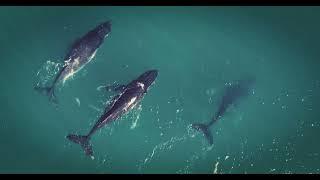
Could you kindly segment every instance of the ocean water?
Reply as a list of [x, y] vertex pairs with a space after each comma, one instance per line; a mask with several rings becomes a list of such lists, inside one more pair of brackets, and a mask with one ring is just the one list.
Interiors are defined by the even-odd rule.
[[[8, 7], [0, 7], [1, 77], [0, 162], [0, 173], [131, 173], [138, 174], [153, 173], [206, 174], [219, 173], [223, 174], [244, 173], [320, 173], [320, 145], [317, 139], [320, 135], [319, 106], [320, 75], [319, 71], [320, 7], [213, 7], [102, 7]], [[158, 69], [159, 73], [158, 78], [137, 108], [99, 131], [91, 138], [95, 157], [93, 160], [85, 156], [79, 145], [70, 142], [65, 138], [68, 133], [86, 134], [101, 114], [113, 94], [109, 92], [98, 91], [97, 87], [115, 82], [128, 83], [148, 69]], [[59, 105], [56, 109], [46, 97], [33, 90], [37, 83], [43, 84], [51, 82], [68, 49], [74, 40], [105, 20], [112, 20], [112, 31], [100, 48], [92, 61], [57, 90]], [[225, 85], [249, 75], [255, 77], [256, 81], [250, 95], [229, 108], [225, 115], [210, 128], [213, 135], [213, 145], [209, 146], [203, 135], [189, 127], [192, 122], [208, 122], [216, 112], [224, 92]]]

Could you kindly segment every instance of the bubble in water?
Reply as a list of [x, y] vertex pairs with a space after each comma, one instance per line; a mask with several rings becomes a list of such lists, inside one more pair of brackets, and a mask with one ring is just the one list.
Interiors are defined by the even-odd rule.
[[77, 104], [80, 108], [80, 99], [76, 97], [75, 99], [77, 103]]
[[61, 63], [56, 63], [52, 61], [48, 60], [41, 66], [41, 67], [38, 71], [36, 75], [39, 79], [38, 80], [37, 85], [41, 86], [45, 86], [48, 82], [53, 80], [55, 75], [57, 74], [60, 69]]

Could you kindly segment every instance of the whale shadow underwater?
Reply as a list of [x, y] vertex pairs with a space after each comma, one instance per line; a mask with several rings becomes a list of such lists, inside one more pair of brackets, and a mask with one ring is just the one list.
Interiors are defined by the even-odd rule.
[[195, 123], [191, 124], [192, 128], [202, 132], [210, 145], [214, 144], [213, 143], [213, 137], [210, 128], [213, 124], [225, 114], [227, 110], [231, 105], [236, 103], [241, 99], [250, 95], [250, 90], [255, 83], [256, 82], [256, 78], [252, 76], [245, 78], [226, 85], [222, 98], [218, 106], [218, 110], [214, 116], [212, 118], [210, 122], [206, 123]]

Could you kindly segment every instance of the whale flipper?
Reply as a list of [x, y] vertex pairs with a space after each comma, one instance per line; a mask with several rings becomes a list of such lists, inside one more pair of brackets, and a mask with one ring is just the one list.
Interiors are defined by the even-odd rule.
[[208, 125], [199, 123], [194, 123], [196, 124], [192, 124], [192, 128], [193, 128], [199, 131], [203, 132], [203, 133], [211, 146], [213, 143], [213, 138], [210, 130]]
[[85, 152], [85, 154], [90, 156], [93, 157], [93, 152], [92, 147], [89, 141], [91, 139], [87, 136], [78, 135], [70, 134], [67, 136], [67, 140], [68, 139], [73, 142], [81, 145], [81, 146]]
[[43, 87], [37, 86], [33, 88], [35, 89], [35, 90], [39, 92], [48, 96], [49, 96], [49, 100], [55, 104], [58, 104], [58, 102], [54, 92], [54, 88], [53, 86], [49, 87]]

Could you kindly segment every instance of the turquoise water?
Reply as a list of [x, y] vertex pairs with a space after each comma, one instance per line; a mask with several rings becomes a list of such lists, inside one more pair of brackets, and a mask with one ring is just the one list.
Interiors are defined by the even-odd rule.
[[[224, 7], [0, 7], [1, 72], [1, 111], [0, 136], [1, 144], [0, 173], [7, 173], [224, 173], [319, 173], [320, 147], [318, 141], [320, 124], [319, 119], [319, 97], [320, 81], [318, 60], [320, 53], [318, 48], [320, 27], [318, 21], [320, 14], [320, 7]], [[79, 146], [68, 141], [65, 137], [68, 133], [87, 133], [104, 109], [105, 103], [111, 100], [112, 93], [96, 90], [100, 86], [115, 82], [128, 83], [146, 70], [155, 68], [159, 70], [159, 75], [155, 83], [137, 108], [114, 123], [107, 126], [93, 136], [92, 141], [95, 156], [94, 160], [86, 157]], [[94, 60], [56, 91], [59, 102], [58, 110], [46, 98], [32, 89], [36, 83], [50, 83], [68, 48], [74, 40], [105, 20], [112, 20], [112, 31], [98, 51]], [[214, 141], [213, 146], [209, 146], [202, 134], [191, 129], [190, 124], [196, 122], [208, 122], [216, 111], [224, 91], [225, 84], [252, 74], [257, 80], [251, 95], [232, 107], [211, 129]]]

